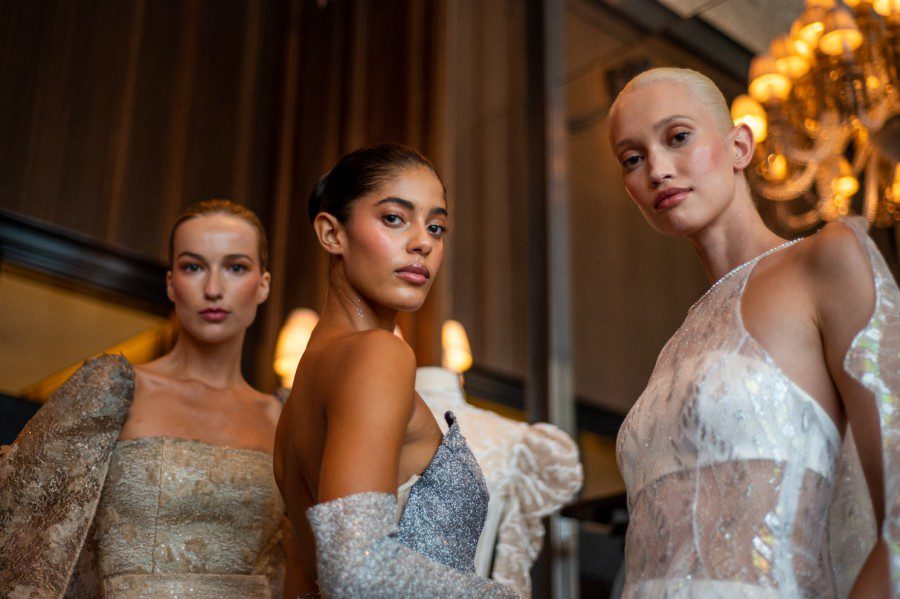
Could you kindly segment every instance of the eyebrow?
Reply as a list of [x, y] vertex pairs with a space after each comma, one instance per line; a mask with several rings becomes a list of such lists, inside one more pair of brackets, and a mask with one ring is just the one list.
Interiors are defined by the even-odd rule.
[[[690, 116], [677, 114], [663, 118], [652, 125], [652, 130], [657, 131], [674, 121], [683, 119], [692, 120]], [[617, 153], [621, 147], [633, 144], [635, 140], [628, 138], [619, 141], [615, 146], [614, 149]]]
[[[181, 259], [180, 258], [185, 256], [193, 258], [200, 261], [206, 262], [206, 258], [201, 255], [192, 252], [184, 251], [179, 254], [177, 258]], [[236, 259], [248, 259], [252, 264], [253, 260], [252, 257], [245, 254], [238, 253], [236, 254], [229, 254], [224, 257], [227, 259], [233, 260]]]
[[[386, 204], [396, 204], [410, 211], [415, 211], [415, 205], [410, 201], [402, 198], [391, 196], [378, 201], [375, 205], [377, 207]], [[439, 215], [448, 216], [448, 211], [442, 207], [434, 207], [429, 212], [429, 216]]]

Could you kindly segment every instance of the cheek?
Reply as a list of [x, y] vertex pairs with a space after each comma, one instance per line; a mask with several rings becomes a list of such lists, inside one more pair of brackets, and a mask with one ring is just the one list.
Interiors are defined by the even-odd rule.
[[192, 300], [199, 293], [198, 289], [199, 285], [187, 277], [182, 276], [175, 274], [172, 279], [172, 288], [175, 302], [179, 303]]
[[695, 173], [706, 174], [711, 173], [724, 172], [724, 170], [730, 170], [730, 165], [725, 159], [725, 148], [723, 143], [708, 143], [706, 144], [696, 144], [688, 158], [690, 170]]
[[234, 296], [239, 304], [248, 307], [255, 307], [257, 291], [259, 287], [260, 279], [259, 275], [258, 276], [244, 277], [237, 280], [233, 286]]

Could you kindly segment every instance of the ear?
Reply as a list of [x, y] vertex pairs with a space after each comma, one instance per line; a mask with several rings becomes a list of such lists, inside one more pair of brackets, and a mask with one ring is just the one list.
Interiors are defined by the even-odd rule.
[[733, 163], [735, 170], [744, 170], [749, 166], [754, 154], [755, 144], [751, 130], [746, 124], [742, 123], [735, 126], [729, 134], [730, 148], [733, 152]]
[[346, 243], [346, 238], [344, 234], [344, 227], [334, 216], [326, 212], [321, 212], [317, 214], [313, 224], [314, 229], [319, 242], [326, 251], [333, 255], [339, 255], [343, 253]]
[[167, 270], [166, 275], [166, 286], [167, 296], [170, 301], [175, 302], [174, 297], [174, 292], [172, 282], [173, 274], [172, 270]]
[[263, 273], [258, 290], [257, 295], [257, 305], [264, 303], [267, 299], [270, 293], [270, 287], [271, 277], [270, 272], [267, 271]]

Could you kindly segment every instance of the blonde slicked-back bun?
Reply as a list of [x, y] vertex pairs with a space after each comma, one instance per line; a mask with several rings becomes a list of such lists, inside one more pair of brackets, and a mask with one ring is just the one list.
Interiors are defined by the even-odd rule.
[[645, 71], [632, 78], [618, 94], [609, 111], [609, 118], [612, 119], [618, 103], [622, 97], [634, 91], [653, 84], [679, 84], [696, 96], [710, 111], [717, 126], [723, 134], [729, 132], [734, 125], [730, 115], [729, 107], [722, 93], [713, 81], [706, 76], [692, 69], [669, 67], [661, 67]]

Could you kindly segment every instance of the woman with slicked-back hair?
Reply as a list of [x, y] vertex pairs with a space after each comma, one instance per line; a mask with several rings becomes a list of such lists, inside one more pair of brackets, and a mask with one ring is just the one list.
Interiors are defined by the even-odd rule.
[[752, 158], [755, 142], [747, 125], [733, 125], [723, 95], [708, 78], [692, 70], [665, 68], [646, 71], [627, 84], [610, 109], [610, 142], [622, 169], [625, 188], [649, 224], [664, 235], [686, 238], [697, 252], [711, 285], [690, 309], [683, 324], [663, 348], [647, 386], [630, 411], [617, 437], [617, 458], [627, 487], [630, 521], [626, 541], [626, 597], [900, 597], [900, 291], [860, 218], [828, 224], [805, 239], [785, 241], [768, 229], [755, 209], [744, 173]]
[[488, 496], [484, 478], [451, 412], [445, 415], [449, 430], [444, 434], [414, 388], [416, 363], [411, 348], [394, 333], [398, 312], [417, 310], [423, 303], [441, 264], [448, 215], [443, 185], [433, 165], [414, 149], [395, 144], [385, 144], [359, 149], [343, 157], [318, 183], [309, 198], [309, 216], [319, 243], [330, 256], [330, 276], [326, 305], [299, 364], [293, 388], [278, 425], [274, 472], [299, 539], [298, 547], [307, 577], [318, 582], [305, 589], [306, 594], [330, 597], [515, 597], [508, 588], [475, 575], [474, 556], [487, 511]]
[[290, 554], [289, 524], [272, 473], [272, 453], [281, 400], [253, 389], [240, 372], [244, 336], [269, 292], [266, 235], [257, 217], [248, 208], [225, 199], [200, 202], [183, 213], [170, 231], [167, 288], [181, 327], [173, 350], [148, 364], [133, 366], [122, 357], [106, 355], [86, 362], [44, 405], [0, 458], [0, 595], [7, 597], [186, 597], [203, 598], [281, 596], [284, 588], [293, 596], [303, 580], [284, 580], [285, 549]]

